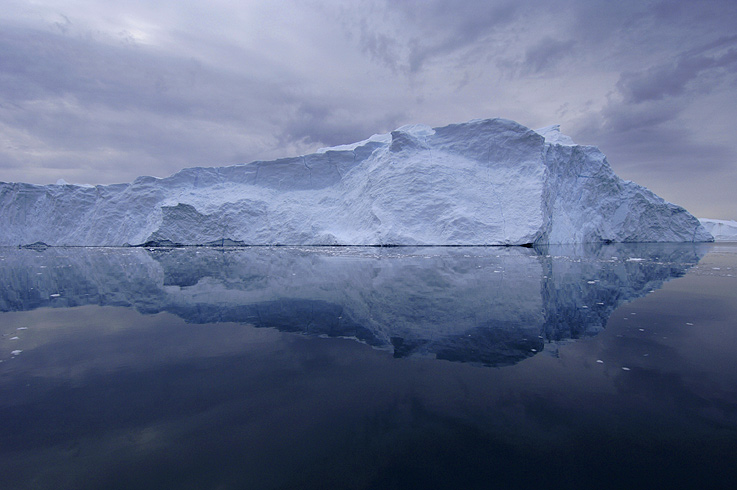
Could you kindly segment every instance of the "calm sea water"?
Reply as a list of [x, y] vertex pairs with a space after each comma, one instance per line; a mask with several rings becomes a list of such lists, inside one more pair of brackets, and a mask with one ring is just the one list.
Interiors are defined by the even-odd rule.
[[0, 489], [60, 489], [577, 488], [733, 488], [737, 474], [737, 244], [646, 245], [642, 244], [544, 248], [450, 248], [48, 249], [43, 251], [0, 249]]

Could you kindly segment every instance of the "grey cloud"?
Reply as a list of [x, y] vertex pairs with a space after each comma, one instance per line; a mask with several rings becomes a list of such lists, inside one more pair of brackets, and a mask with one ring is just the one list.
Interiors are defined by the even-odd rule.
[[69, 36], [34, 30], [5, 28], [0, 36], [0, 61], [6, 72], [2, 97], [18, 102], [37, 100], [47, 97], [72, 97], [81, 104], [104, 106], [114, 110], [142, 109], [160, 114], [177, 115], [219, 119], [240, 117], [243, 103], [279, 98], [272, 87], [266, 88], [252, 80], [203, 66], [202, 62], [174, 55], [163, 55], [134, 46], [110, 45]]
[[634, 72], [623, 73], [616, 86], [624, 96], [627, 102], [638, 103], [651, 100], [659, 100], [669, 96], [677, 96], [683, 94], [690, 84], [709, 72], [722, 69], [734, 72], [737, 65], [737, 49], [733, 48], [721, 55], [712, 56], [706, 55], [697, 55], [680, 57], [677, 61], [652, 68], [644, 72]]
[[572, 133], [577, 142], [598, 146], [621, 168], [636, 167], [649, 167], [648, 171], [670, 175], [717, 172], [730, 166], [734, 152], [727, 146], [709, 144], [694, 139], [692, 130], [681, 122], [685, 107], [676, 100], [650, 100], [635, 105], [613, 97], [600, 112], [589, 114], [575, 123]]
[[316, 143], [322, 146], [332, 146], [360, 141], [380, 131], [390, 131], [399, 126], [403, 116], [392, 112], [380, 118], [369, 117], [356, 118], [354, 114], [331, 101], [327, 100], [321, 102], [311, 101], [301, 103], [295, 114], [286, 124], [281, 135], [282, 141], [302, 140], [309, 144]]
[[651, 128], [676, 119], [681, 113], [683, 109], [680, 104], [669, 102], [653, 102], [634, 105], [623, 103], [615, 103], [611, 101], [601, 112], [606, 129], [612, 131], [620, 133], [635, 131], [639, 131], [645, 128]]
[[400, 3], [404, 8], [405, 16], [411, 19], [417, 15], [417, 21], [424, 27], [421, 31], [422, 35], [414, 39], [410, 44], [409, 67], [411, 72], [418, 72], [425, 62], [435, 57], [452, 53], [482, 40], [493, 33], [496, 29], [509, 24], [516, 19], [521, 9], [519, 2], [503, 1], [492, 2], [482, 1], [452, 2], [435, 1], [433, 2], [417, 2], [421, 5]]
[[395, 72], [399, 70], [402, 58], [398, 41], [387, 34], [375, 31], [368, 24], [365, 19], [361, 19], [358, 28], [360, 37], [359, 42], [364, 52], [368, 54], [371, 58], [384, 64]]
[[550, 37], [546, 37], [535, 45], [529, 47], [526, 52], [523, 67], [526, 72], [538, 73], [556, 65], [559, 60], [570, 54], [576, 42], [572, 40], [563, 41], [554, 39]]
[[518, 2], [508, 1], [489, 1], [477, 0], [462, 2], [448, 2], [439, 0], [425, 1], [410, 0], [401, 2], [381, 0], [372, 3], [368, 13], [364, 4], [344, 14], [347, 25], [357, 25], [359, 30], [358, 42], [362, 50], [374, 59], [394, 69], [414, 73], [420, 72], [427, 63], [443, 56], [452, 55], [483, 41], [498, 29], [512, 23], [519, 15], [522, 8]]
[[[279, 74], [279, 83], [275, 84], [269, 78], [277, 78], [254, 65], [253, 70], [260, 78], [239, 74], [176, 54], [166, 54], [140, 46], [115, 44], [39, 30], [8, 27], [0, 30], [0, 65], [3, 69], [0, 97], [0, 126], [12, 128], [32, 145], [13, 141], [0, 150], [5, 166], [41, 173], [44, 168], [51, 177], [39, 182], [55, 181], [57, 177], [75, 178], [68, 174], [97, 174], [97, 183], [130, 180], [143, 173], [161, 176], [191, 165], [240, 163], [262, 157], [283, 156], [283, 151], [298, 151], [301, 146], [279, 139], [277, 135], [302, 102], [292, 89], [300, 80]], [[12, 179], [23, 171], [7, 169], [2, 179]]]

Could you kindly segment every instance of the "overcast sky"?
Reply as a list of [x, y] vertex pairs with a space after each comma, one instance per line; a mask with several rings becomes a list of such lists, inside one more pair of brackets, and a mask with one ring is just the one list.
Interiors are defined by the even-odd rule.
[[0, 181], [98, 183], [128, 182], [140, 175], [166, 176], [184, 167], [231, 164], [305, 154], [321, 147], [354, 142], [413, 122], [439, 126], [476, 118], [505, 117], [534, 129], [556, 123], [579, 143], [599, 146], [618, 175], [643, 185], [701, 217], [737, 219], [737, 4], [734, 0], [665, 1], [595, 0], [524, 1], [520, 0], [362, 0], [240, 1], [150, 0], [110, 2], [106, 0], [23, 1], [5, 0], [0, 18]]

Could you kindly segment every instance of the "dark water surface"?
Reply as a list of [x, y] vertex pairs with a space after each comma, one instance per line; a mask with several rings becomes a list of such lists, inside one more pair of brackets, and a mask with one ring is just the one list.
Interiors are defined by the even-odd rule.
[[0, 489], [63, 489], [572, 488], [733, 488], [737, 473], [737, 244], [641, 244], [547, 248], [400, 248], [94, 249], [0, 250]]

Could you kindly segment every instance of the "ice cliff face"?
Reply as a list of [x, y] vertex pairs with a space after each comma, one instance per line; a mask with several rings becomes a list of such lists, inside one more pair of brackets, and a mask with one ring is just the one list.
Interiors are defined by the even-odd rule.
[[597, 147], [577, 145], [554, 126], [535, 131], [505, 119], [488, 119], [436, 128], [420, 125], [402, 127], [386, 135], [376, 135], [363, 142], [325, 149], [306, 156], [217, 168], [188, 168], [166, 178], [140, 177], [130, 184], [89, 186], [0, 183], [0, 246], [43, 242], [49, 245], [135, 245], [149, 242], [194, 245], [218, 243], [312, 245], [516, 245], [536, 243], [711, 241], [711, 235], [685, 209], [666, 202], [645, 188], [617, 178]]

